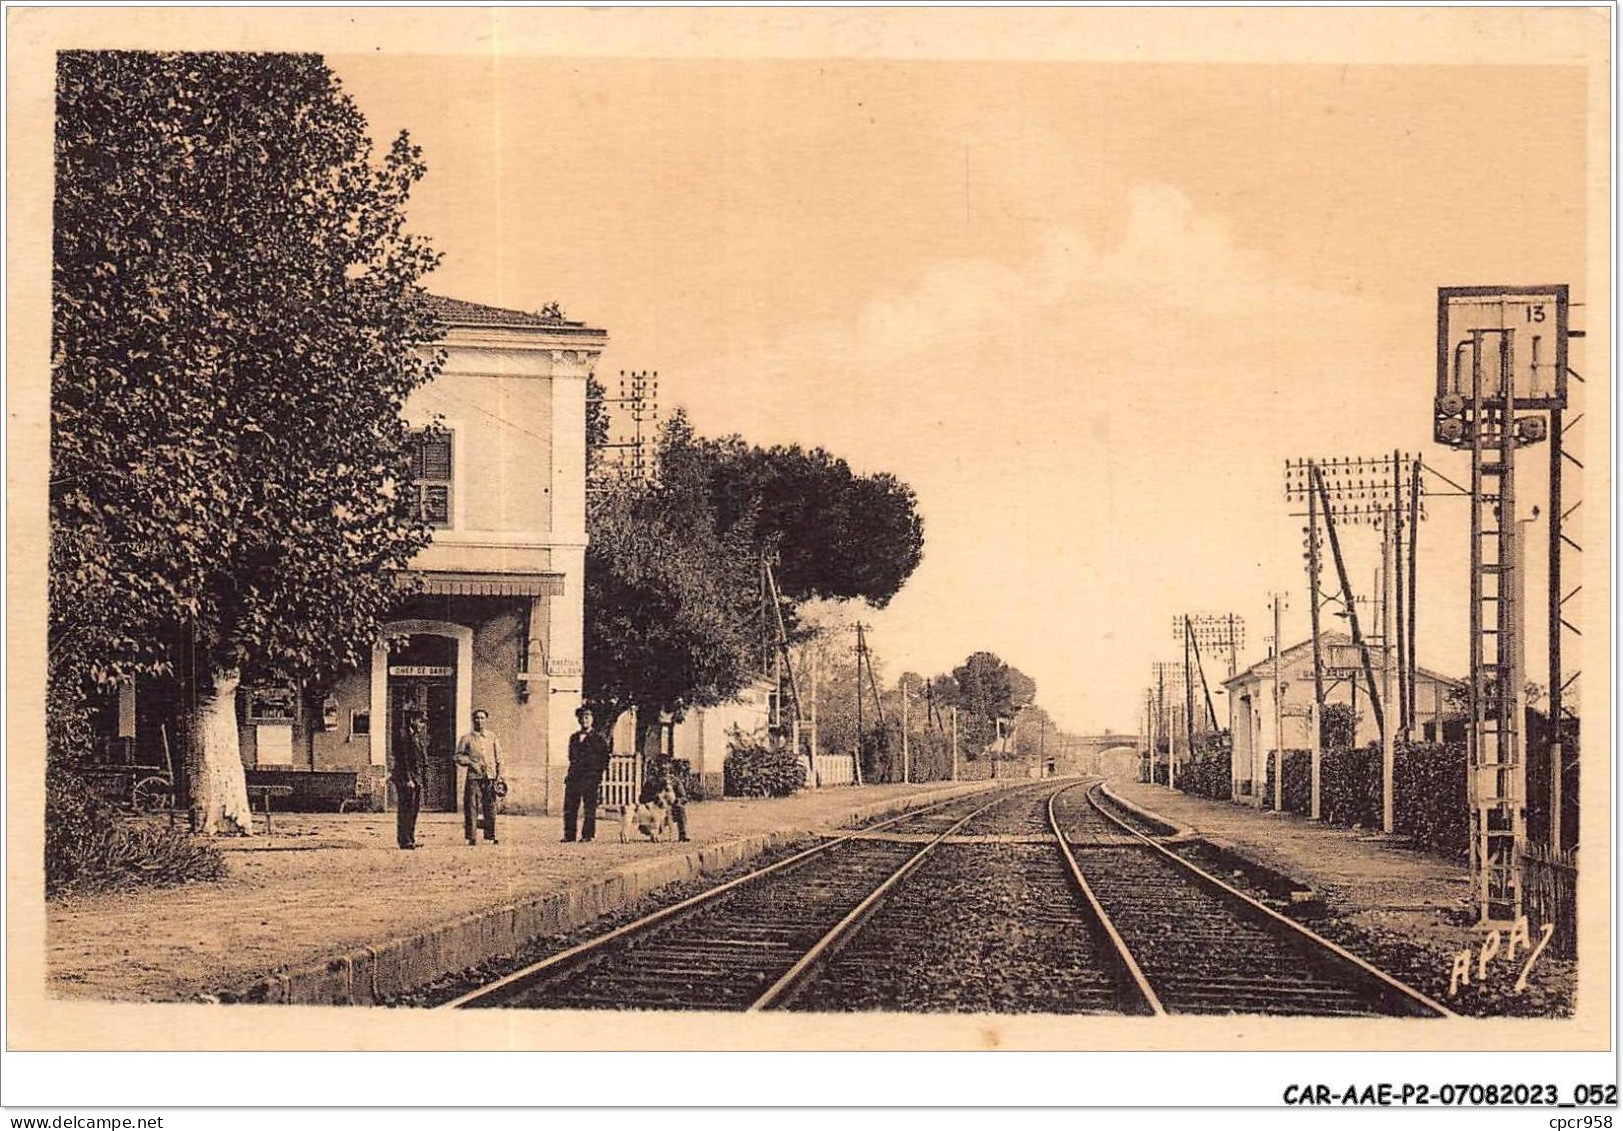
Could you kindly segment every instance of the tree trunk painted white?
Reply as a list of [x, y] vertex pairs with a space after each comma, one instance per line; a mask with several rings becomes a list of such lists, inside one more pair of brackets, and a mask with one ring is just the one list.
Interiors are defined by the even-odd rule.
[[191, 789], [193, 810], [199, 813], [197, 831], [206, 835], [253, 835], [253, 826], [241, 756], [235, 702], [241, 674], [235, 670], [214, 672], [212, 695], [201, 696], [197, 706], [193, 736]]

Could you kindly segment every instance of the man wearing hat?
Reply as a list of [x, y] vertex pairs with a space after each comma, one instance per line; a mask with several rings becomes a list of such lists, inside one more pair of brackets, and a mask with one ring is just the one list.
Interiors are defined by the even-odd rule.
[[416, 701], [408, 701], [404, 707], [404, 740], [395, 751], [390, 776], [396, 791], [397, 815], [397, 842], [400, 850], [416, 849], [415, 828], [420, 809], [421, 795], [425, 780], [429, 737], [424, 708]]
[[598, 800], [602, 777], [608, 766], [611, 750], [605, 737], [593, 729], [593, 713], [584, 705], [575, 711], [581, 730], [571, 735], [568, 746], [568, 769], [565, 782], [563, 842], [576, 841], [577, 810], [584, 806], [584, 816], [580, 825], [581, 841], [590, 842], [594, 839]]

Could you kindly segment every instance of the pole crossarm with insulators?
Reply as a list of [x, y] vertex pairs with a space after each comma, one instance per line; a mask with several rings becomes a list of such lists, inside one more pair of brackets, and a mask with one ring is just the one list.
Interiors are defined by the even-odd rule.
[[[1186, 632], [1198, 661], [1202, 647], [1226, 656], [1228, 678], [1233, 678], [1238, 669], [1238, 656], [1245, 643], [1245, 619], [1239, 615], [1231, 612], [1199, 612], [1182, 614], [1173, 618], [1173, 634], [1181, 638]], [[1208, 689], [1208, 711], [1216, 727], [1215, 714], [1210, 708]], [[1200, 670], [1202, 685], [1207, 686], [1203, 666]]]
[[1192, 660], [1186, 675], [1189, 686], [1186, 693], [1193, 722], [1193, 686], [1197, 678], [1203, 694], [1206, 718], [1212, 731], [1220, 729], [1213, 704], [1209, 682], [1204, 671], [1202, 648], [1221, 650], [1228, 654], [1228, 674], [1231, 679], [1237, 671], [1237, 655], [1244, 642], [1245, 621], [1233, 613], [1188, 613], [1175, 615], [1172, 620], [1172, 635], [1184, 645]]
[[[1284, 462], [1286, 501], [1308, 505], [1292, 515], [1309, 520], [1304, 530], [1304, 558], [1308, 569], [1314, 649], [1315, 696], [1322, 708], [1324, 676], [1320, 623], [1323, 606], [1338, 599], [1365, 662], [1371, 707], [1385, 736], [1387, 714], [1395, 713], [1398, 728], [1406, 732], [1412, 726], [1413, 616], [1403, 617], [1405, 592], [1402, 584], [1404, 527], [1408, 526], [1409, 605], [1413, 600], [1414, 546], [1418, 523], [1427, 517], [1421, 459], [1417, 454], [1395, 451], [1387, 455], [1292, 459]], [[1373, 664], [1367, 662], [1367, 647], [1357, 619], [1358, 599], [1351, 588], [1340, 536], [1342, 526], [1370, 525], [1380, 529], [1383, 539], [1383, 584], [1399, 604], [1381, 640], [1383, 675], [1387, 670], [1389, 651], [1399, 664], [1399, 690], [1395, 696], [1376, 691]], [[1339, 597], [1325, 593], [1321, 587], [1322, 551], [1327, 537], [1341, 585]], [[1319, 522], [1323, 521], [1325, 539], [1320, 536]]]
[[653, 478], [656, 470], [652, 450], [657, 434], [659, 416], [658, 397], [659, 376], [657, 371], [623, 371], [619, 373], [617, 396], [588, 397], [588, 405], [605, 406], [607, 436], [593, 447], [613, 454], [599, 470], [588, 490], [598, 493], [608, 489], [611, 481], [645, 482]]

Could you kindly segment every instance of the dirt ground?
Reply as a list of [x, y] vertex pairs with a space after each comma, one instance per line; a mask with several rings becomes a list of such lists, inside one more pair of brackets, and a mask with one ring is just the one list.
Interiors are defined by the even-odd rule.
[[225, 853], [230, 873], [222, 882], [57, 902], [48, 906], [47, 943], [50, 992], [61, 996], [110, 1000], [182, 1000], [219, 989], [238, 987], [277, 969], [314, 962], [343, 951], [417, 932], [479, 910], [558, 889], [638, 859], [763, 832], [822, 829], [846, 823], [857, 808], [942, 788], [886, 785], [810, 792], [783, 799], [709, 801], [688, 806], [694, 845], [619, 843], [618, 823], [600, 823], [594, 844], [561, 844], [559, 817], [501, 817], [497, 845], [466, 846], [459, 814], [423, 814], [418, 827], [419, 850], [407, 853], [396, 848], [393, 814], [274, 814], [272, 834], [216, 841]]

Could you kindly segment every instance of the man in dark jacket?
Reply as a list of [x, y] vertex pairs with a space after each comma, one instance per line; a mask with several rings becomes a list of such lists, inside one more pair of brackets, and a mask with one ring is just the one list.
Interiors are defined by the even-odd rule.
[[422, 791], [425, 779], [429, 736], [423, 708], [415, 702], [408, 702], [404, 708], [404, 740], [395, 752], [390, 775], [396, 791], [397, 817], [397, 842], [400, 849], [416, 849], [415, 828], [420, 809]]
[[583, 705], [576, 713], [581, 729], [570, 737], [568, 748], [568, 769], [565, 782], [563, 842], [576, 841], [577, 810], [584, 806], [584, 816], [580, 824], [580, 841], [589, 843], [594, 839], [599, 791], [603, 775], [607, 769], [611, 753], [607, 738], [593, 730], [593, 713]]

